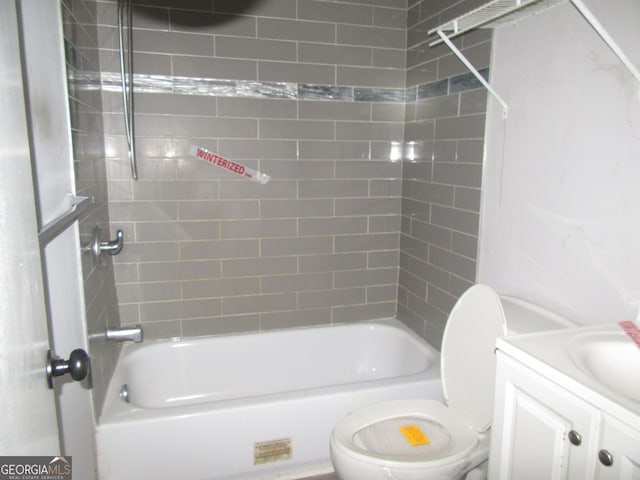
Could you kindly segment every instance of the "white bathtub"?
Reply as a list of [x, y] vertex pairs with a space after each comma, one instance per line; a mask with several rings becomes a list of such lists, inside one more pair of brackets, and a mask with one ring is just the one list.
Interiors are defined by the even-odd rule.
[[[179, 480], [296, 478], [332, 471], [329, 456], [329, 435], [338, 420], [355, 409], [380, 401], [405, 398], [442, 398], [439, 368], [439, 353], [396, 319], [339, 325], [127, 345], [123, 348], [108, 391], [104, 409], [97, 428], [99, 475], [101, 480]], [[130, 403], [125, 402], [118, 394], [127, 384]]]

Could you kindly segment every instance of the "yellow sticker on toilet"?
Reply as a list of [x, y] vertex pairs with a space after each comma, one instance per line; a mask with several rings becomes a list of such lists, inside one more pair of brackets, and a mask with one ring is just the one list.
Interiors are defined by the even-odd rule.
[[413, 446], [425, 444], [430, 442], [430, 440], [422, 431], [417, 425], [413, 424], [403, 425], [398, 428], [405, 437], [409, 443]]

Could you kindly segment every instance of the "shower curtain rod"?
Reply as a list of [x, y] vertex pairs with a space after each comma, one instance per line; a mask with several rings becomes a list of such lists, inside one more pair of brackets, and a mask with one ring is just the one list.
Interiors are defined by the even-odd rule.
[[[132, 179], [137, 181], [138, 177], [135, 146], [134, 110], [133, 93], [134, 84], [133, 81], [133, 57], [132, 4], [131, 0], [118, 0], [118, 28], [120, 71], [125, 128], [130, 162]], [[127, 44], [125, 60], [125, 43], [124, 34], [125, 12], [126, 11]]]

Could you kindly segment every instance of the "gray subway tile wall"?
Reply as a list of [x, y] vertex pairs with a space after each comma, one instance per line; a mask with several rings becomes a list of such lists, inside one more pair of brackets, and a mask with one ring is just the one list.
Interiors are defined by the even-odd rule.
[[[458, 2], [410, 1], [408, 6], [407, 41], [407, 89], [416, 88], [416, 100], [407, 102], [405, 130], [405, 143], [399, 285], [397, 316], [435, 345], [439, 347], [447, 317], [456, 300], [475, 280], [486, 104], [487, 94], [475, 77], [442, 45], [430, 48], [427, 32], [439, 24], [486, 2], [482, 0], [469, 0]], [[490, 34], [481, 29], [464, 35], [454, 40], [483, 76], [487, 77], [490, 52]]]
[[[324, 1], [320, 0], [203, 1], [137, 0], [134, 27], [137, 147], [140, 181], [131, 181], [123, 133], [116, 54], [116, 0], [96, 0], [101, 66], [97, 77], [83, 76], [85, 88], [102, 89], [111, 227], [125, 230], [125, 251], [114, 260], [121, 321], [127, 324], [143, 323], [147, 339], [199, 335], [354, 321], [396, 315], [437, 346], [449, 308], [463, 289], [474, 281], [486, 93], [445, 47], [428, 48], [427, 30], [458, 9], [478, 3], [467, 0], [458, 3], [403, 0]], [[251, 182], [188, 155], [193, 144], [272, 176], [266, 186]], [[490, 36], [474, 33], [455, 40], [480, 68], [488, 67]]]
[[[73, 156], [77, 195], [91, 197], [95, 200], [94, 207], [78, 221], [81, 245], [88, 245], [92, 242], [95, 226], [101, 226], [103, 241], [115, 238], [115, 231], [111, 235], [108, 208], [108, 195], [103, 122], [102, 114], [103, 108], [100, 91], [95, 88], [84, 89], [84, 85], [91, 84], [99, 67], [97, 20], [96, 4], [91, 1], [60, 1], [62, 15], [67, 75], [70, 80], [68, 90]], [[93, 402], [96, 413], [101, 410], [110, 378], [116, 363], [119, 350], [117, 344], [105, 342], [104, 333], [107, 327], [119, 327], [120, 321], [112, 262], [108, 255], [100, 265], [94, 259], [91, 253], [85, 250], [81, 257], [83, 280], [86, 329], [89, 337], [89, 353], [92, 359]]]

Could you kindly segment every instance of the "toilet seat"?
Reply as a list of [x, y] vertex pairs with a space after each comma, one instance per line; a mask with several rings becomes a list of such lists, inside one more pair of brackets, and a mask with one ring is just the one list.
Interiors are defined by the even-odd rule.
[[[368, 462], [372, 461], [387, 468], [404, 468], [419, 469], [425, 467], [436, 467], [443, 464], [447, 465], [466, 457], [478, 443], [478, 432], [453, 410], [436, 401], [418, 399], [383, 402], [358, 410], [347, 417], [336, 426], [332, 435], [332, 446], [341, 450], [341, 453], [356, 460]], [[365, 429], [388, 421], [405, 424], [415, 424], [422, 421], [419, 426], [431, 441], [424, 446], [407, 448], [403, 451], [401, 444], [409, 445], [394, 425], [390, 425], [389, 432], [396, 431], [396, 439], [390, 435], [384, 440], [402, 452], [392, 452], [379, 450], [366, 445], [357, 435]], [[443, 437], [442, 432], [447, 432]]]

